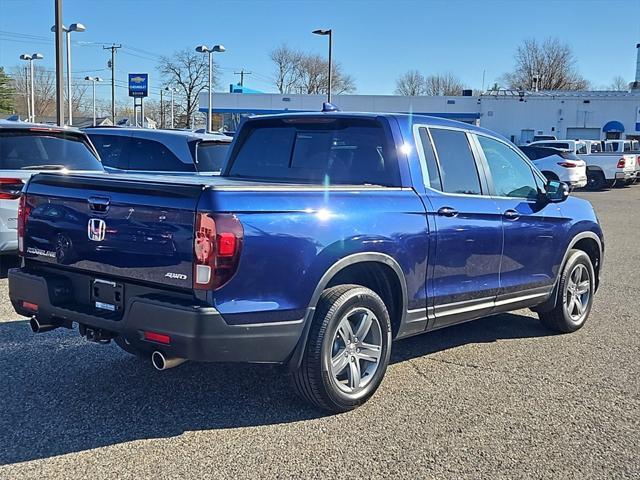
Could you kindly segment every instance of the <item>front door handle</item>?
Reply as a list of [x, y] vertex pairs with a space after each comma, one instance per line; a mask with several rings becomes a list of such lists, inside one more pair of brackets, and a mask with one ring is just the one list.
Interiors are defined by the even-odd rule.
[[442, 216], [451, 217], [455, 217], [459, 213], [458, 211], [451, 207], [441, 207], [437, 212], [438, 215]]
[[504, 217], [510, 220], [515, 220], [520, 217], [520, 214], [515, 210], [511, 209], [504, 211]]

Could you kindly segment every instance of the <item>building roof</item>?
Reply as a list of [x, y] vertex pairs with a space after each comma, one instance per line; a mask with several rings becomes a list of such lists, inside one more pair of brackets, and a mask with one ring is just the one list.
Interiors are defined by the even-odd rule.
[[578, 98], [589, 97], [611, 98], [620, 97], [640, 97], [640, 91], [606, 91], [602, 90], [590, 91], [578, 91], [560, 90], [540, 91], [518, 90], [501, 90], [485, 91], [480, 97], [549, 97], [553, 98], [560, 97], [574, 97]]

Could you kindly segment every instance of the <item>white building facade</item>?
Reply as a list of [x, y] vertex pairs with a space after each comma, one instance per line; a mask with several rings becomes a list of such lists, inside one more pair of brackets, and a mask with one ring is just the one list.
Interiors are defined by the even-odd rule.
[[[431, 97], [427, 96], [412, 97], [389, 95], [340, 95], [334, 97], [333, 103], [344, 111], [407, 113], [432, 115], [476, 124], [497, 132], [518, 144], [524, 144], [532, 140], [534, 135], [554, 135], [560, 139], [640, 138], [640, 91], [628, 92], [528, 92], [498, 91], [476, 96]], [[240, 118], [245, 115], [295, 112], [320, 111], [326, 97], [322, 95], [243, 93], [215, 93], [213, 99], [213, 112], [222, 116], [225, 127], [234, 131]], [[207, 92], [200, 96], [200, 111], [207, 112]]]

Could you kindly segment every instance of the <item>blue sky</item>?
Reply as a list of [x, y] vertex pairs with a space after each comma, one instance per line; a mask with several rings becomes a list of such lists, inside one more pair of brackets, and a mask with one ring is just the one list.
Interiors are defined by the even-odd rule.
[[[64, 23], [82, 22], [88, 31], [73, 36], [73, 76], [98, 75], [110, 79], [107, 68], [108, 52], [102, 50], [101, 43], [122, 43], [124, 47], [117, 53], [117, 79], [125, 82], [127, 73], [149, 72], [151, 87], [160, 87], [160, 79], [156, 69], [157, 57], [185, 47], [193, 48], [199, 44], [223, 43], [228, 51], [216, 57], [221, 70], [220, 90], [226, 90], [229, 83], [237, 81], [233, 71], [242, 68], [255, 72], [244, 81], [247, 86], [266, 91], [275, 91], [270, 79], [273, 68], [268, 56], [270, 49], [281, 44], [322, 54], [326, 53], [326, 39], [309, 33], [316, 28], [332, 28], [334, 32], [334, 57], [355, 80], [358, 94], [392, 94], [397, 76], [409, 69], [417, 69], [425, 73], [453, 72], [472, 88], [481, 88], [484, 70], [487, 86], [511, 68], [516, 47], [524, 38], [555, 36], [573, 47], [579, 71], [596, 86], [605, 86], [618, 74], [631, 82], [635, 73], [636, 43], [640, 42], [640, 0], [524, 1], [465, 1], [355, 0], [329, 1], [281, 0], [277, 1], [209, 0], [64, 0]], [[49, 30], [53, 22], [53, 0], [0, 0], [0, 64], [10, 71], [19, 63], [19, 53], [42, 52], [46, 57], [40, 64], [51, 69], [54, 65], [53, 35]], [[107, 82], [98, 89], [98, 96], [109, 96]], [[118, 88], [117, 96], [126, 99], [126, 89]]]

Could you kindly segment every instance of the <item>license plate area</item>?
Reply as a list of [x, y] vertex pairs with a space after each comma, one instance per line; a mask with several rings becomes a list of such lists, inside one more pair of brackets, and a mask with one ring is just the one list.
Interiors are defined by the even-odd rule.
[[94, 279], [91, 286], [91, 300], [92, 304], [96, 309], [113, 312], [122, 311], [124, 303], [124, 288], [123, 284], [101, 279]]

